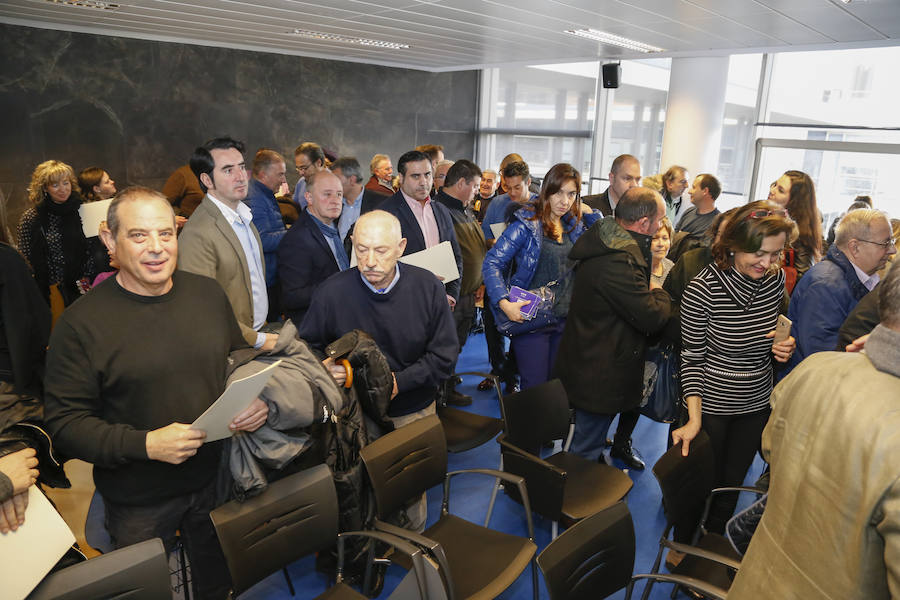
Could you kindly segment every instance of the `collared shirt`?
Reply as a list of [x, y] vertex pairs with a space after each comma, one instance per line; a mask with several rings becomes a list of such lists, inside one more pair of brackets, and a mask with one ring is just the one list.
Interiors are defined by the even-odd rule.
[[375, 288], [365, 277], [361, 270], [359, 271], [363, 282], [374, 294], [385, 294], [390, 292], [395, 286], [399, 280], [400, 276], [400, 263], [398, 262], [395, 266], [395, 274], [390, 284], [386, 288], [380, 289]]
[[306, 212], [313, 220], [320, 230], [334, 257], [338, 267], [341, 271], [349, 268], [349, 258], [338, 235], [338, 229], [321, 221], [309, 211]]
[[343, 197], [343, 208], [338, 221], [338, 229], [341, 241], [345, 239], [349, 231], [360, 215], [362, 200], [365, 189], [364, 187], [352, 204], [348, 202], [348, 197]]
[[851, 261], [849, 262], [853, 267], [859, 280], [869, 291], [873, 290], [880, 280], [880, 275], [876, 273], [870, 276]]
[[[214, 197], [208, 192], [208, 196], [230, 224], [242, 246], [250, 275], [253, 310], [253, 329], [258, 331], [265, 323], [268, 310], [268, 300], [263, 268], [261, 258], [261, 250], [251, 229], [252, 213], [249, 207], [242, 202], [238, 203], [237, 212]], [[259, 348], [265, 343], [266, 335], [258, 332], [256, 343], [253, 347]]]
[[401, 190], [401, 194], [413, 213], [422, 232], [425, 243], [425, 247], [429, 248], [440, 243], [440, 236], [435, 216], [433, 210], [431, 197], [427, 198], [425, 202], [421, 203], [409, 196]]
[[300, 178], [295, 187], [293, 198], [294, 203], [302, 210], [306, 208], [307, 204], [307, 201], [305, 197], [306, 187], [306, 183], [305, 178]]

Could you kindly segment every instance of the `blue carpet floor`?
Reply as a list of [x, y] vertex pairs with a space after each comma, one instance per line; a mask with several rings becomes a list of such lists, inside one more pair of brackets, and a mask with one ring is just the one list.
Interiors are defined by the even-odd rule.
[[[642, 417], [634, 432], [633, 443], [648, 465], [646, 470], [628, 472], [635, 484], [626, 499], [634, 521], [636, 540], [635, 574], [649, 572], [656, 555], [659, 537], [665, 525], [659, 488], [650, 468], [665, 450], [668, 426]], [[464, 475], [454, 479], [451, 491], [450, 512], [477, 523], [483, 523], [489, 501], [493, 480], [482, 475]], [[314, 570], [314, 558], [309, 557], [291, 564], [288, 569], [296, 589], [296, 600], [313, 599], [330, 585], [325, 576]], [[523, 507], [499, 493], [490, 526], [510, 533], [527, 535]], [[498, 468], [500, 458], [499, 445], [493, 441], [467, 452], [449, 455], [449, 471], [477, 467]], [[470, 336], [457, 365], [457, 372], [489, 370], [484, 336], [479, 334]], [[292, 598], [281, 573], [269, 577], [241, 595], [241, 600], [288, 600]], [[479, 392], [476, 387], [481, 378], [464, 377], [460, 390], [474, 398], [471, 411], [500, 417], [496, 392]], [[511, 587], [498, 598], [526, 600], [531, 599], [531, 576], [528, 568]], [[550, 522], [534, 514], [535, 534], [539, 553], [550, 541]], [[428, 491], [429, 526], [440, 512], [441, 490], [439, 486]], [[382, 599], [386, 598], [404, 572], [397, 567], [390, 567]], [[656, 584], [651, 595], [652, 600], [669, 599], [671, 585]], [[758, 456], [747, 478], [748, 483], [756, 480], [762, 468], [762, 461]], [[549, 597], [539, 573], [539, 586], [542, 600]], [[635, 596], [639, 598], [644, 582], [636, 584]], [[624, 589], [610, 598], [624, 598]]]

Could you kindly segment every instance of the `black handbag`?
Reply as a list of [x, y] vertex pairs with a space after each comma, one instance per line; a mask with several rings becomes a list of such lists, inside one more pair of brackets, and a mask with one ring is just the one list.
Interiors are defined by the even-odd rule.
[[680, 397], [679, 392], [679, 354], [671, 344], [656, 345], [648, 349], [646, 356], [644, 378], [644, 391], [641, 404], [639, 409], [640, 413], [658, 422], [673, 423], [678, 418]]

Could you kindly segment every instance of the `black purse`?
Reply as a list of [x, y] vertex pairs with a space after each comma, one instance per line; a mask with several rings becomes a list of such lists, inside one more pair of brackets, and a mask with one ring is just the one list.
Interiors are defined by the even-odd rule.
[[644, 386], [642, 401], [639, 409], [640, 413], [658, 422], [671, 423], [677, 420], [679, 412], [679, 354], [671, 344], [665, 344], [652, 347], [647, 352], [645, 361]]

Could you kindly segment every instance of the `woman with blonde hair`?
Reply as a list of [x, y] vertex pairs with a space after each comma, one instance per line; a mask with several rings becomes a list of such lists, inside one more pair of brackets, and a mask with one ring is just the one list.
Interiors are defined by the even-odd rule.
[[37, 283], [48, 302], [57, 295], [50, 290], [58, 290], [62, 305], [67, 306], [88, 290], [90, 280], [94, 274], [88, 243], [83, 233], [79, 210], [83, 200], [72, 168], [61, 161], [49, 160], [38, 165], [32, 175], [28, 198], [33, 204], [23, 213], [18, 226], [18, 248], [33, 269]]

